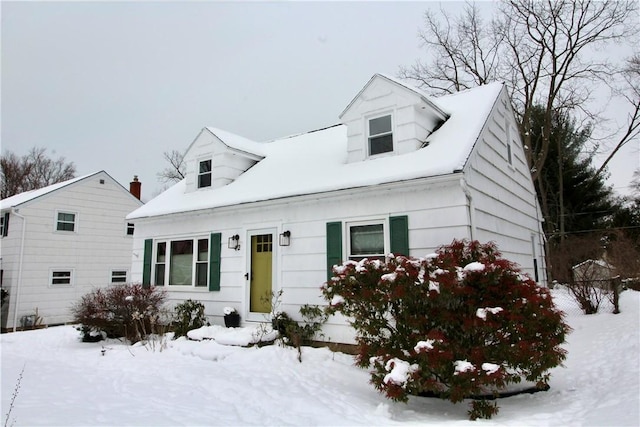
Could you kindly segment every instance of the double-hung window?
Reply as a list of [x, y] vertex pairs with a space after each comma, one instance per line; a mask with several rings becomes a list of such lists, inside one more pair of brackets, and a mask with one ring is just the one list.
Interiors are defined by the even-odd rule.
[[384, 259], [385, 255], [388, 251], [386, 247], [385, 229], [384, 222], [380, 221], [373, 221], [364, 223], [356, 223], [348, 224], [348, 233], [347, 246], [349, 259], [358, 261], [364, 258], [375, 259]]
[[155, 286], [161, 286], [167, 284], [170, 286], [181, 286], [204, 287], [208, 286], [209, 262], [209, 238], [199, 238], [164, 241], [156, 242], [155, 275]]
[[156, 286], [163, 286], [165, 283], [166, 259], [166, 250], [167, 242], [158, 242], [156, 252], [155, 275], [155, 282]]
[[131, 236], [135, 235], [134, 234], [134, 230], [135, 228], [134, 223], [127, 223], [126, 234], [126, 235]]
[[386, 254], [402, 255], [408, 256], [410, 252], [409, 247], [409, 218], [406, 214], [384, 218], [344, 223], [340, 221], [327, 222], [326, 230], [327, 279], [330, 280], [333, 274], [332, 267], [343, 262], [347, 259], [357, 261], [367, 258], [383, 260]]
[[68, 212], [57, 212], [56, 229], [58, 231], [67, 231], [74, 232], [76, 228], [76, 214]]
[[393, 151], [393, 144], [392, 121], [391, 114], [379, 117], [373, 118], [368, 121], [368, 141], [369, 155], [372, 156]]
[[198, 188], [210, 187], [212, 183], [212, 159], [207, 160], [199, 161], [198, 184]]

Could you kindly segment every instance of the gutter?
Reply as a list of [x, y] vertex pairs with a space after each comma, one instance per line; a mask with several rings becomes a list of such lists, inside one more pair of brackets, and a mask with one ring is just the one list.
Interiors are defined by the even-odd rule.
[[204, 207], [197, 207], [189, 210], [177, 211], [173, 211], [157, 214], [145, 214], [144, 216], [126, 217], [127, 221], [134, 222], [138, 220], [155, 219], [175, 215], [186, 215], [208, 213], [214, 211], [223, 213], [229, 211], [234, 211], [240, 208], [246, 208], [249, 204], [256, 209], [260, 209], [265, 207], [274, 205], [305, 202], [311, 200], [315, 201], [329, 198], [340, 197], [352, 199], [354, 190], [356, 190], [361, 194], [368, 192], [379, 192], [383, 190], [392, 190], [396, 188], [404, 188], [420, 181], [426, 181], [430, 184], [436, 184], [450, 181], [454, 182], [463, 170], [456, 170], [451, 173], [446, 173], [425, 177], [410, 178], [402, 180], [342, 188], [332, 189], [309, 193], [278, 196], [268, 199], [256, 200]]
[[20, 299], [20, 292], [22, 281], [23, 264], [24, 252], [24, 245], [26, 233], [26, 226], [27, 222], [26, 218], [18, 213], [19, 210], [15, 208], [11, 208], [11, 213], [18, 217], [22, 219], [22, 235], [21, 240], [19, 260], [18, 273], [18, 278], [16, 286], [16, 296], [14, 310], [14, 319], [13, 332], [16, 332], [16, 328], [18, 315], [18, 311]]
[[474, 214], [475, 212], [472, 195], [464, 177], [460, 179], [460, 185], [462, 190], [466, 196], [467, 202], [467, 206], [469, 218], [470, 232], [470, 240], [475, 240], [475, 227]]

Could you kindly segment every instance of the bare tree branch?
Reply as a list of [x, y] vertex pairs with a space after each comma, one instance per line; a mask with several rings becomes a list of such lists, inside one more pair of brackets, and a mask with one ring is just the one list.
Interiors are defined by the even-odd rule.
[[[416, 62], [412, 67], [400, 69], [400, 77], [416, 81], [420, 86], [436, 94], [451, 93], [496, 80], [506, 81], [511, 91], [525, 146], [526, 156], [534, 181], [545, 163], [549, 149], [548, 145], [553, 112], [578, 109], [592, 120], [598, 119], [598, 113], [585, 107], [591, 98], [593, 86], [600, 82], [608, 82], [616, 72], [616, 67], [607, 61], [599, 61], [587, 58], [588, 50], [601, 47], [613, 42], [619, 42], [638, 34], [637, 5], [634, 1], [619, 1], [561, 0], [555, 1], [503, 0], [490, 25], [486, 25], [475, 4], [467, 4], [460, 17], [451, 17], [441, 9], [439, 15], [427, 10], [424, 17], [425, 25], [419, 36], [423, 46], [429, 50], [431, 63]], [[547, 111], [541, 138], [538, 144], [533, 144], [529, 137], [529, 110], [536, 104], [544, 105]]]
[[176, 150], [163, 153], [164, 158], [170, 165], [157, 174], [158, 180], [163, 183], [178, 182], [185, 178], [186, 166], [184, 162], [184, 154], [183, 154]]
[[609, 155], [605, 160], [596, 173], [596, 177], [603, 173], [607, 165], [618, 151], [628, 143], [637, 139], [640, 135], [640, 54], [636, 54], [627, 61], [627, 66], [622, 72], [625, 84], [618, 92], [620, 96], [626, 100], [632, 108], [627, 117], [626, 127]]
[[46, 153], [46, 148], [33, 147], [25, 156], [20, 157], [9, 151], [0, 157], [0, 194], [3, 199], [19, 193], [44, 187], [73, 178], [76, 172], [75, 165], [71, 162], [67, 162], [63, 156], [53, 160]]

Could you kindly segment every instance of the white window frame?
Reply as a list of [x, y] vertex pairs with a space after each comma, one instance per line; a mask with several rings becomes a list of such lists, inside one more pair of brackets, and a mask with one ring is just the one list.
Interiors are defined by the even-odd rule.
[[[167, 286], [168, 289], [208, 289], [210, 278], [210, 267], [211, 245], [210, 236], [206, 235], [178, 237], [168, 239], [159, 239], [154, 241], [152, 264], [152, 283], [158, 286]], [[193, 246], [191, 268], [191, 285], [186, 285], [170, 284], [171, 274], [171, 260], [172, 242], [186, 241], [191, 239]], [[165, 258], [164, 262], [159, 264], [164, 264], [163, 285], [158, 285], [157, 275], [158, 255], [158, 245], [164, 243], [165, 245]], [[200, 264], [206, 264], [206, 277], [204, 285], [197, 285], [197, 266]], [[207, 240], [207, 247], [206, 260], [202, 261], [198, 261], [198, 242], [201, 240]]]
[[[395, 151], [394, 124], [394, 118], [392, 112], [386, 112], [373, 116], [367, 117], [365, 125], [366, 126], [367, 144], [366, 150], [369, 157], [375, 157], [387, 155]], [[387, 135], [391, 135], [392, 141], [392, 147], [390, 151], [381, 152], [381, 153], [372, 154], [371, 143], [372, 138], [377, 138], [382, 137]], [[377, 119], [389, 116], [390, 120], [390, 131], [382, 133], [372, 135], [370, 132], [370, 125], [371, 121]]]
[[[135, 224], [133, 223], [127, 222], [125, 228], [125, 235], [128, 236], [132, 237], [134, 234], [135, 228]], [[131, 233], [129, 233], [129, 230], [131, 230]]]
[[[203, 158], [198, 160], [197, 165], [197, 172], [196, 185], [198, 189], [208, 188], [212, 187], [213, 183], [212, 171], [213, 167], [213, 163], [212, 158]], [[206, 162], [210, 162], [210, 170], [207, 172], [201, 172], [200, 168], [202, 163]], [[200, 181], [202, 177], [206, 175], [209, 175], [209, 185], [202, 186]]]
[[[350, 221], [345, 224], [345, 252], [347, 255], [347, 259], [354, 260], [359, 260], [363, 258], [374, 259], [384, 259], [390, 252], [390, 235], [388, 219], [384, 218], [376, 218], [374, 219], [369, 219], [357, 221]], [[358, 226], [366, 226], [369, 225], [382, 225], [383, 229], [383, 242], [384, 244], [383, 253], [379, 254], [375, 254], [353, 255], [351, 247], [352, 246], [351, 239], [351, 228]]]
[[[58, 233], [77, 233], [78, 231], [79, 216], [78, 212], [65, 210], [56, 210], [54, 220], [54, 231]], [[67, 214], [74, 215], [73, 230], [59, 230], [58, 227], [59, 222], [60, 222], [58, 218], [59, 214]], [[64, 221], [61, 223], [68, 224], [69, 222]]]
[[[62, 287], [70, 287], [74, 285], [75, 279], [75, 269], [71, 268], [50, 268], [49, 275], [49, 287], [57, 288]], [[53, 283], [54, 279], [54, 273], [69, 273], [68, 276], [61, 276], [57, 277], [58, 280], [62, 277], [66, 278], [67, 277], [69, 278], [69, 283]]]
[[3, 212], [1, 215], [0, 213], [0, 239], [4, 237], [5, 233], [5, 216]]
[[[124, 268], [113, 268], [110, 272], [110, 278], [109, 283], [113, 284], [117, 284], [128, 283], [129, 275], [128, 269]], [[122, 276], [121, 275], [117, 275], [114, 273], [124, 273], [124, 281], [120, 280], [115, 280], [114, 282], [114, 278], [122, 278]]]

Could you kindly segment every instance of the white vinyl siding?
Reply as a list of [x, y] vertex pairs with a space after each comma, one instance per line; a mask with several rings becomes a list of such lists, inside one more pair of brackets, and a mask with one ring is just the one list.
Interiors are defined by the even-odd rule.
[[[11, 216], [10, 234], [2, 240], [2, 268], [4, 272], [3, 287], [21, 287], [17, 310], [17, 319], [32, 312], [37, 307], [44, 324], [59, 324], [73, 321], [68, 308], [83, 295], [99, 287], [110, 286], [111, 270], [127, 270], [131, 275], [131, 260], [137, 255], [132, 250], [133, 238], [125, 234], [126, 215], [141, 206], [142, 202], [132, 197], [128, 191], [104, 172], [99, 172], [28, 201], [18, 206], [21, 217]], [[74, 231], [57, 231], [58, 213], [74, 213]], [[11, 299], [3, 327], [13, 328], [13, 321], [16, 314], [16, 299]], [[59, 283], [69, 280], [56, 274], [57, 283], [53, 283], [53, 271], [62, 272], [71, 271], [71, 283]], [[23, 252], [22, 273], [18, 274], [22, 246]], [[24, 246], [20, 243], [24, 235]]]

